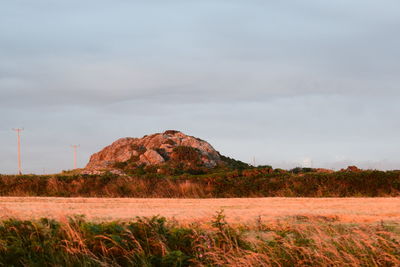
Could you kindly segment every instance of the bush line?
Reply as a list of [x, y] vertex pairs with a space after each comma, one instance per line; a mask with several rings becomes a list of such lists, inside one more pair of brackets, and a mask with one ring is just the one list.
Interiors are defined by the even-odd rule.
[[185, 198], [211, 198], [234, 197], [391, 197], [400, 195], [400, 171], [369, 171], [351, 172], [317, 173], [313, 172], [297, 174], [288, 172], [282, 173], [275, 172], [269, 173], [259, 169], [234, 171], [200, 175], [193, 175], [185, 174], [178, 176], [168, 176], [157, 174], [148, 174], [132, 176], [125, 175], [121, 176], [110, 173], [99, 175], [66, 174], [48, 175], [0, 175], [0, 196], [47, 196], [70, 197], [122, 197]]

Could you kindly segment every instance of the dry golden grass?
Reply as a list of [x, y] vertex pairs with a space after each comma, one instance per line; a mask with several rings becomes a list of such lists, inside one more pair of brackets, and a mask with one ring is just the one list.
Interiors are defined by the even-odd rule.
[[[69, 218], [64, 217], [55, 222], [49, 219], [33, 220], [20, 220], [12, 219], [0, 221], [0, 266], [322, 266], [400, 266], [400, 226], [397, 222], [371, 224], [338, 222], [336, 216], [313, 215], [295, 215], [276, 220], [266, 221], [259, 217], [251, 224], [236, 223], [231, 225], [226, 222], [224, 213], [218, 212], [213, 217], [199, 223], [182, 223], [158, 217], [139, 218], [126, 222], [118, 222], [114, 221], [97, 223], [86, 221], [80, 216]], [[32, 203], [25, 198], [25, 203]], [[280, 199], [283, 204], [286, 199]]]
[[293, 216], [310, 216], [318, 218], [318, 216], [329, 218], [343, 222], [366, 223], [373, 223], [383, 221], [400, 221], [400, 198], [240, 198], [218, 199], [170, 199], [118, 198], [70, 198], [48, 197], [0, 197], [0, 219], [10, 217], [22, 219], [35, 219], [43, 217], [58, 219], [77, 214], [85, 215], [87, 219], [94, 221], [127, 220], [140, 216], [151, 216], [158, 215], [175, 219], [181, 222], [188, 222], [208, 220], [217, 211], [223, 209], [228, 222], [235, 223], [244, 223], [253, 222], [258, 218], [264, 221], [273, 221]]

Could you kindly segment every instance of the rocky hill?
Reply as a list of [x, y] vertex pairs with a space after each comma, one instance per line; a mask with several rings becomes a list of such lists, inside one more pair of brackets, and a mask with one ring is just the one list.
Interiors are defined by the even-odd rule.
[[163, 166], [170, 165], [179, 166], [187, 168], [212, 168], [217, 166], [223, 162], [220, 154], [207, 142], [195, 137], [186, 135], [181, 132], [173, 130], [169, 130], [162, 133], [158, 133], [138, 138], [133, 138], [129, 137], [120, 139], [91, 156], [90, 160], [86, 167], [84, 172], [89, 173], [96, 173], [108, 170], [114, 172], [126, 168], [134, 169], [139, 167], [148, 166]]

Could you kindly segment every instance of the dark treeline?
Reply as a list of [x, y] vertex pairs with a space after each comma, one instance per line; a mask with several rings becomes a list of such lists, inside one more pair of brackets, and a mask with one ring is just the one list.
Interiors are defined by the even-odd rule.
[[71, 197], [155, 197], [198, 198], [247, 197], [373, 197], [400, 196], [400, 171], [371, 171], [322, 173], [312, 172], [299, 173], [289, 172], [272, 172], [262, 168], [255, 168], [247, 170], [238, 170], [199, 175], [184, 174], [177, 176], [167, 176], [159, 174], [126, 175], [122, 176], [109, 173], [98, 175], [68, 174], [46, 175], [0, 175], [0, 196], [48, 196]]

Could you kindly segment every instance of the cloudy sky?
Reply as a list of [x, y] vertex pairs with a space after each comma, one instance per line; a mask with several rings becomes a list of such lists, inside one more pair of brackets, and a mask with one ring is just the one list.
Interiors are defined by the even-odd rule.
[[24, 127], [22, 138], [23, 170], [28, 173], [50, 173], [73, 168], [71, 144], [80, 144], [78, 164], [83, 168], [91, 154], [121, 137], [137, 137], [170, 129], [177, 129], [208, 141], [223, 154], [248, 162], [255, 156], [257, 164], [269, 164], [275, 167], [291, 168], [310, 161], [314, 167], [342, 168], [353, 163], [364, 168], [400, 169], [400, 31], [400, 0], [339, 0], [335, 1], [321, 0], [284, 1], [266, 0], [170, 0], [139, 1], [117, 0], [35, 0], [3, 0], [0, 6], [0, 173], [15, 173], [17, 169], [16, 135], [11, 128]]

